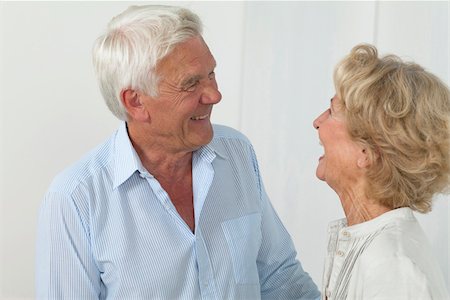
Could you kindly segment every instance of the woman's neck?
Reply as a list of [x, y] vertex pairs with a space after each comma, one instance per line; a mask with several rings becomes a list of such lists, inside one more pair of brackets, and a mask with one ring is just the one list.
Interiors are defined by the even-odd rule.
[[345, 214], [347, 219], [347, 225], [350, 226], [365, 222], [373, 219], [391, 210], [392, 209], [381, 204], [377, 201], [372, 199], [367, 198], [362, 185], [361, 185], [344, 190], [336, 191], [339, 197]]

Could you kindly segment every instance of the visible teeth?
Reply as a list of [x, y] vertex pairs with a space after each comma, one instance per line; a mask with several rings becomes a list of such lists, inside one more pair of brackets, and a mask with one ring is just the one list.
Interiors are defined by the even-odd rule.
[[193, 120], [202, 120], [207, 118], [208, 117], [208, 113], [207, 115], [192, 117], [190, 118]]

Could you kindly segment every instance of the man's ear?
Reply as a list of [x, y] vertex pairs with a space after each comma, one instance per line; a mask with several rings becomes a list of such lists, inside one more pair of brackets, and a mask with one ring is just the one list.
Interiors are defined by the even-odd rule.
[[134, 90], [129, 89], [122, 90], [120, 95], [121, 101], [126, 110], [128, 114], [133, 120], [140, 121], [145, 121], [149, 120], [149, 115], [145, 106], [141, 98], [141, 94]]

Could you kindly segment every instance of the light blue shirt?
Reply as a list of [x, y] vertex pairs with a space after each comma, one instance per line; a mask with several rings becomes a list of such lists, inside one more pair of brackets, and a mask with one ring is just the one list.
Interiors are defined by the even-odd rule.
[[230, 128], [214, 125], [214, 139], [207, 145], [194, 152], [192, 162], [194, 203], [196, 229], [194, 234], [177, 212], [168, 195], [153, 176], [144, 168], [129, 139], [125, 122], [112, 137], [77, 163], [55, 178], [42, 204], [38, 226], [36, 288], [38, 299], [315, 299], [320, 297], [317, 288], [296, 258], [296, 252], [290, 237], [272, 207], [264, 190], [253, 148], [245, 136]]

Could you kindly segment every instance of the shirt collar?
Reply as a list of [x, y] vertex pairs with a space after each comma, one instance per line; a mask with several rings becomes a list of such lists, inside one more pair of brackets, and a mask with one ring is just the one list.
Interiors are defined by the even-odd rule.
[[410, 207], [404, 207], [391, 210], [375, 218], [365, 222], [350, 226], [347, 226], [347, 220], [343, 219], [337, 220], [329, 223], [329, 227], [328, 230], [330, 234], [339, 232], [344, 231], [348, 232], [352, 237], [357, 237], [371, 234], [378, 231], [385, 226], [391, 223], [401, 220], [410, 221], [415, 219], [413, 212]]
[[[132, 144], [128, 134], [126, 122], [122, 122], [117, 132], [115, 140], [114, 174], [113, 189], [116, 189], [137, 171], [141, 173], [149, 173], [143, 165]], [[215, 147], [213, 142], [212, 142], [199, 148], [198, 150], [194, 151], [194, 155], [199, 156], [197, 157], [211, 164], [217, 155], [223, 158], [227, 158], [223, 151], [219, 150]]]
[[394, 209], [384, 213], [377, 217], [368, 221], [347, 227], [346, 230], [355, 236], [367, 235], [377, 231], [389, 224], [403, 220], [404, 221], [410, 221], [415, 219], [411, 208], [407, 207], [400, 208]]
[[113, 190], [115, 189], [123, 183], [137, 171], [142, 173], [146, 171], [145, 170], [134, 148], [128, 135], [126, 122], [122, 122], [117, 132], [115, 142], [114, 172]]
[[222, 149], [221, 144], [217, 143], [217, 142], [213, 137], [213, 140], [209, 143], [208, 144], [201, 147], [193, 153], [193, 154], [197, 156], [201, 159], [206, 161], [206, 162], [210, 163], [218, 156], [224, 159], [225, 159], [229, 158], [225, 155], [225, 151], [226, 150]]

